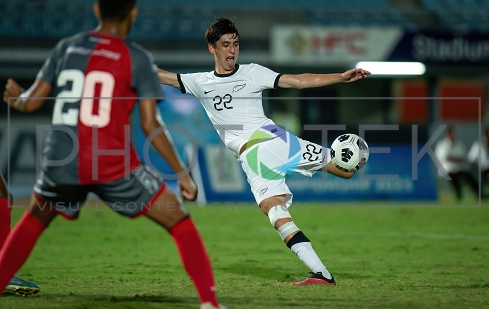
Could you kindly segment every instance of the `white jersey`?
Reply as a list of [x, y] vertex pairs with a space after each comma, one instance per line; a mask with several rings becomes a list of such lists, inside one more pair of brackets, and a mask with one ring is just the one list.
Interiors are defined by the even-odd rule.
[[253, 63], [244, 65], [236, 65], [234, 72], [227, 74], [219, 74], [214, 71], [201, 73], [183, 74], [177, 75], [182, 93], [191, 93], [199, 99], [222, 140], [228, 149], [238, 158], [240, 149], [254, 132], [266, 125], [274, 124], [272, 120], [265, 116], [262, 103], [262, 90], [276, 88], [281, 75], [265, 67]]
[[[443, 166], [447, 173], [456, 173], [461, 171], [468, 170], [469, 166], [467, 165], [466, 158], [466, 154], [467, 154], [465, 146], [460, 142], [456, 140], [454, 144], [447, 136], [441, 140], [437, 144], [435, 149], [435, 153], [441, 164]], [[452, 161], [448, 159], [449, 157], [453, 158], [460, 159], [460, 162]], [[442, 176], [441, 171], [438, 171], [439, 175]]]
[[467, 157], [469, 162], [474, 164], [478, 164], [479, 160], [479, 153], [480, 155], [480, 166], [481, 170], [486, 171], [484, 170], [489, 170], [489, 156], [488, 141], [486, 136], [482, 136], [481, 139], [481, 144], [478, 140], [474, 142], [473, 143], [470, 149]]

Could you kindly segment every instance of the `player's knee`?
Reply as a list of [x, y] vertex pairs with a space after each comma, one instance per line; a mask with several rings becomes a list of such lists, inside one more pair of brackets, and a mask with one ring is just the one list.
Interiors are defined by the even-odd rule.
[[56, 213], [51, 207], [39, 207], [39, 205], [36, 201], [35, 203], [31, 203], [30, 208], [29, 206], [30, 215], [34, 218], [38, 220], [46, 229], [52, 221], [57, 215], [57, 211]]
[[[277, 196], [273, 196], [268, 198], [264, 200], [259, 203], [259, 207], [266, 216], [273, 208], [281, 207], [281, 205], [285, 205], [286, 201], [286, 196], [284, 195], [279, 195]], [[285, 207], [287, 206], [282, 206]]]
[[189, 216], [189, 212], [185, 208], [180, 200], [176, 196], [172, 194], [173, 195], [167, 195], [165, 200], [161, 200], [154, 202], [149, 210], [145, 215], [166, 229], [169, 230], [177, 224], [182, 221]]
[[269, 218], [271, 223], [276, 229], [283, 241], [287, 236], [293, 233], [297, 232], [299, 229], [292, 220], [292, 218], [286, 206], [278, 205], [273, 207], [272, 207], [268, 213]]
[[185, 214], [183, 215], [171, 218], [171, 220], [169, 220], [168, 224], [163, 225], [163, 226], [167, 231], [171, 231], [170, 230], [181, 222], [188, 218], [190, 218], [190, 216], [189, 214]]
[[284, 225], [285, 224], [292, 221], [292, 219], [290, 218], [280, 218], [275, 221], [274, 227], [277, 229]]
[[282, 205], [277, 205], [270, 208], [268, 212], [268, 216], [272, 225], [276, 228], [278, 228], [276, 224], [278, 220], [282, 220], [287, 219], [291, 220], [291, 216], [289, 212], [287, 207]]

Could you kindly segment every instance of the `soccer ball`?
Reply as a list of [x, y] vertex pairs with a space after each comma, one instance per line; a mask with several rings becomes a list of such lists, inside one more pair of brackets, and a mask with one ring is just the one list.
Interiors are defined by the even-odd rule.
[[355, 172], [362, 168], [367, 163], [369, 156], [369, 149], [367, 143], [360, 136], [353, 134], [344, 134], [337, 137], [332, 144], [330, 154], [332, 163], [339, 169], [346, 172]]

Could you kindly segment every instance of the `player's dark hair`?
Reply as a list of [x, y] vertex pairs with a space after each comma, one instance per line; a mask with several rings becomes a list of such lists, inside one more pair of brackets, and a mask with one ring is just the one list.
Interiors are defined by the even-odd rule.
[[234, 38], [239, 38], [239, 33], [233, 21], [226, 18], [217, 18], [210, 26], [207, 30], [205, 34], [205, 38], [208, 44], [214, 45], [220, 39], [222, 35], [229, 34], [234, 34]]
[[100, 10], [100, 16], [102, 20], [108, 20], [112, 21], [121, 22], [126, 19], [129, 14], [136, 4], [136, 0], [97, 0]]

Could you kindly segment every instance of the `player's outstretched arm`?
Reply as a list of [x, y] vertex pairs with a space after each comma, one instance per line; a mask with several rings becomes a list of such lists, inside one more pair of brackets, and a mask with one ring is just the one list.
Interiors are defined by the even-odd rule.
[[179, 85], [177, 74], [172, 72], [165, 71], [158, 68], [157, 74], [161, 84], [169, 85], [170, 86], [180, 89], [180, 83]]
[[346, 172], [342, 171], [335, 166], [332, 162], [330, 162], [325, 166], [323, 167], [322, 171], [325, 172], [332, 174], [338, 177], [348, 179], [352, 177], [356, 173], [352, 172]]
[[353, 82], [368, 77], [371, 73], [368, 71], [358, 68], [349, 70], [343, 73], [327, 74], [301, 74], [295, 75], [285, 74], [280, 77], [278, 84], [279, 88], [295, 88], [299, 89], [320, 87], [344, 82]]
[[12, 79], [8, 79], [5, 89], [3, 98], [4, 102], [8, 104], [14, 108], [20, 111], [29, 113], [38, 110], [45, 102], [44, 98], [49, 96], [52, 90], [52, 86], [48, 83], [41, 79], [37, 79], [31, 87], [26, 91], [16, 82]]
[[[176, 152], [172, 143], [166, 135], [156, 117], [156, 100], [152, 99], [144, 99], [146, 100], [141, 100], [139, 104], [140, 108], [141, 122], [142, 128], [146, 135], [152, 138], [151, 142], [153, 146], [163, 157], [177, 174], [184, 172], [184, 168], [181, 163], [179, 156]], [[192, 201], [196, 199], [197, 193], [197, 188], [193, 181], [186, 175], [179, 178], [179, 184], [184, 198]], [[157, 134], [154, 136], [150, 136], [153, 134]]]

